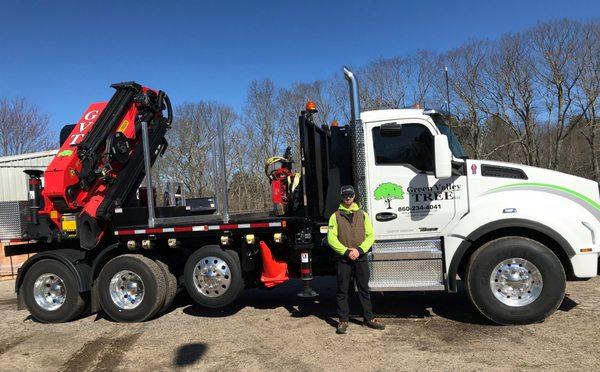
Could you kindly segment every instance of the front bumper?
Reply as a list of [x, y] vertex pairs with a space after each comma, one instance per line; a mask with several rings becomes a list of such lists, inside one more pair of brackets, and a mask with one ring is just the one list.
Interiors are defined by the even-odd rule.
[[588, 253], [581, 253], [577, 254], [570, 259], [573, 270], [574, 276], [578, 278], [589, 278], [594, 277], [600, 274], [599, 270], [600, 264], [600, 247], [593, 247], [593, 251]]

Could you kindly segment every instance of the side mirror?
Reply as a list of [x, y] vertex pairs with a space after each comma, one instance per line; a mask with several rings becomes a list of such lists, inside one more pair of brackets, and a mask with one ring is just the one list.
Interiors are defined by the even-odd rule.
[[397, 122], [392, 122], [390, 123], [385, 123], [380, 126], [380, 132], [381, 136], [386, 137], [391, 137], [400, 136], [401, 134], [402, 128], [402, 124], [396, 123]]
[[448, 139], [446, 135], [440, 135], [434, 135], [435, 169], [435, 177], [438, 179], [450, 178], [452, 175], [452, 154], [448, 143]]

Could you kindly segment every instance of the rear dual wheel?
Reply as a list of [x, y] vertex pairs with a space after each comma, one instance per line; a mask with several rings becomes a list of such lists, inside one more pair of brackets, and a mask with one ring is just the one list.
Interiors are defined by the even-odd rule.
[[64, 264], [58, 261], [50, 259], [43, 259], [33, 264], [27, 271], [23, 280], [22, 289], [25, 304], [34, 319], [44, 323], [57, 323], [66, 322], [71, 320], [82, 314], [85, 308], [85, 302], [79, 291], [79, 286], [76, 278], [72, 271]]
[[116, 321], [123, 322], [141, 322], [151, 318], [168, 308], [171, 304], [177, 287], [177, 283], [167, 264], [160, 260], [155, 260], [136, 254], [126, 254], [114, 258], [105, 265], [98, 278], [101, 307], [109, 317]]
[[172, 304], [177, 293], [178, 287], [177, 279], [171, 267], [164, 258], [159, 258], [154, 261], [157, 263], [161, 270], [165, 279], [165, 300], [162, 306], [156, 314], [161, 314], [168, 310]]

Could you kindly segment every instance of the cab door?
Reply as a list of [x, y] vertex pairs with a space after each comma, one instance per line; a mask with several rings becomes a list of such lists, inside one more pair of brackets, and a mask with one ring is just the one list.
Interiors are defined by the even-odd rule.
[[436, 179], [434, 175], [434, 135], [438, 132], [433, 124], [423, 119], [405, 119], [400, 120], [365, 123], [365, 141], [367, 160], [367, 177], [370, 214], [377, 240], [388, 240], [440, 236], [443, 230], [456, 216], [456, 200], [462, 198], [466, 199], [464, 177], [454, 177], [447, 179]]

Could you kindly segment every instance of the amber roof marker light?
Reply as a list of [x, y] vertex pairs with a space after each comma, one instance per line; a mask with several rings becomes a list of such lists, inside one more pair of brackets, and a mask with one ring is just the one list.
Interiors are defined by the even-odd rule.
[[306, 111], [308, 111], [312, 113], [318, 112], [316, 103], [313, 101], [308, 101], [305, 106]]

